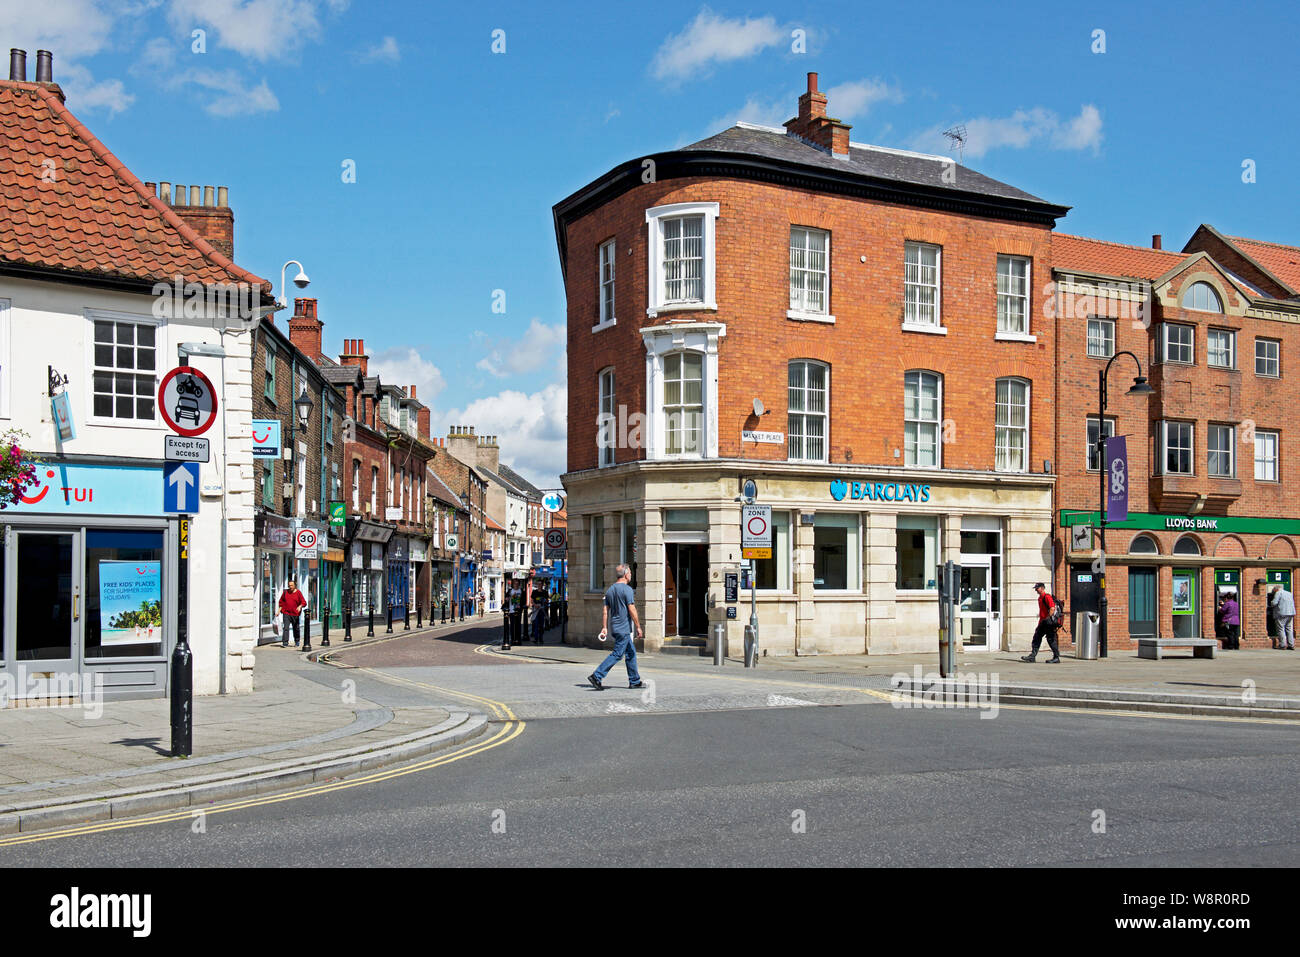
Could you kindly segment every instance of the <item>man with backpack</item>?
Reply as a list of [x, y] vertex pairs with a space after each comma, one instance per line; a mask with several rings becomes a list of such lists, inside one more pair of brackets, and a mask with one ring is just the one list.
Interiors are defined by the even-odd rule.
[[1040, 582], [1033, 586], [1038, 595], [1039, 615], [1039, 622], [1033, 636], [1030, 654], [1020, 659], [1026, 662], [1034, 662], [1044, 637], [1045, 637], [1053, 655], [1046, 663], [1061, 663], [1057, 638], [1057, 631], [1062, 626], [1063, 610], [1058, 600], [1048, 593], [1044, 583]]

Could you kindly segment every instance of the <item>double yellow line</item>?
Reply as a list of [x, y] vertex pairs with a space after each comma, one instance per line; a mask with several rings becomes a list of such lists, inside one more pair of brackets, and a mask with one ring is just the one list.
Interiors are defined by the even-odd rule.
[[198, 817], [241, 810], [312, 797], [377, 783], [436, 768], [477, 755], [505, 744], [519, 736], [526, 726], [504, 702], [376, 672], [363, 667], [355, 670], [365, 671], [381, 679], [440, 692], [484, 706], [492, 717], [506, 722], [486, 741], [472, 743], [447, 754], [441, 754], [410, 765], [378, 771], [340, 781], [311, 785], [277, 794], [238, 799], [206, 807], [191, 807], [118, 821], [97, 822], [28, 835], [22, 834], [0, 838], [0, 848], [194, 819]]

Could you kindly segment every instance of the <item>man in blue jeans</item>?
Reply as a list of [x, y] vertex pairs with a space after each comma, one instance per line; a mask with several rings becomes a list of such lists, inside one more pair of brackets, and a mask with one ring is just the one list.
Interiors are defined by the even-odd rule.
[[632, 634], [632, 625], [636, 625], [636, 637], [641, 638], [643, 634], [634, 604], [634, 593], [629, 583], [631, 569], [625, 564], [619, 564], [616, 569], [617, 581], [605, 592], [602, 626], [600, 637], [603, 641], [608, 633], [613, 635], [615, 642], [612, 651], [588, 679], [596, 690], [604, 690], [603, 679], [612, 667], [621, 659], [625, 658], [630, 688], [641, 688], [645, 687], [638, 673], [635, 646]]

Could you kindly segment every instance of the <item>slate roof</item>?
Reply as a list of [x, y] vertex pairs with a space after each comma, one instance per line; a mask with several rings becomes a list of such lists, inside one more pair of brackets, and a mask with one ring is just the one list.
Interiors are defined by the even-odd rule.
[[1106, 276], [1152, 280], [1163, 275], [1192, 254], [1171, 250], [1162, 250], [1058, 233], [1052, 233], [1052, 265], [1056, 272], [1075, 271]]
[[507, 465], [500, 464], [500, 474], [509, 482], [525, 493], [540, 498], [542, 494], [540, 490], [525, 479]]
[[270, 294], [269, 282], [241, 268], [201, 237], [118, 160], [67, 108], [53, 85], [0, 80], [0, 252], [0, 265], [81, 278], [141, 282], [171, 281], [178, 273], [184, 280], [209, 284], [243, 282], [254, 284]]
[[460, 510], [465, 510], [458, 495], [434, 471], [429, 471], [426, 488], [430, 495]]
[[[1024, 202], [1042, 203], [1046, 201], [959, 164], [954, 164], [949, 158], [853, 143], [847, 157], [837, 157], [781, 130], [742, 123], [681, 149], [685, 151], [709, 150], [751, 155], [834, 171], [846, 171], [866, 177]], [[956, 182], [945, 182], [942, 175], [949, 169], [949, 177]]]

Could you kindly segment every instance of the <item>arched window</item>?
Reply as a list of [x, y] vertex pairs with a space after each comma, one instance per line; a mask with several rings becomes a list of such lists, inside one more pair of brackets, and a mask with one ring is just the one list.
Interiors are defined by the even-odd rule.
[[1202, 554], [1200, 546], [1195, 539], [1189, 536], [1184, 536], [1175, 543], [1173, 551], [1174, 555], [1194, 555], [1198, 556]]
[[1223, 313], [1221, 301], [1215, 289], [1207, 282], [1195, 282], [1184, 294], [1182, 300], [1182, 308], [1217, 313]]
[[935, 373], [919, 370], [910, 370], [905, 373], [905, 434], [904, 438], [905, 466], [941, 468], [942, 390], [942, 377]]
[[1137, 535], [1130, 544], [1129, 551], [1130, 554], [1158, 554], [1158, 547], [1154, 539], [1147, 535]]

